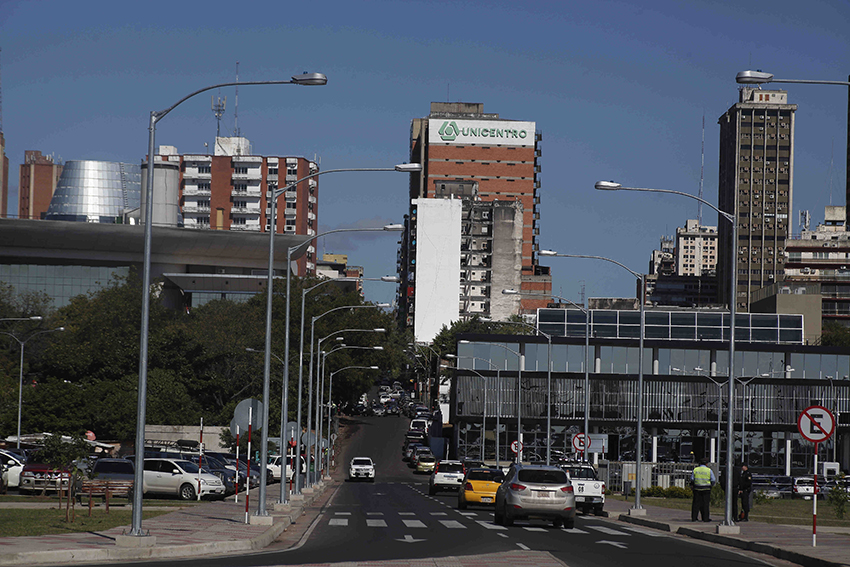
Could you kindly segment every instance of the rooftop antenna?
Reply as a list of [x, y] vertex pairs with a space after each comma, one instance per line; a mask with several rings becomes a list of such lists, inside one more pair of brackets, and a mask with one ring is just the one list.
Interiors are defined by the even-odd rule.
[[[0, 82], [0, 134], [4, 133], [3, 132], [2, 117], [2, 85]], [[2, 51], [0, 48], [0, 52]]]
[[212, 103], [212, 110], [216, 118], [217, 124], [216, 137], [220, 137], [220, 120], [224, 113], [226, 105], [226, 95], [223, 100], [220, 96], [215, 101], [215, 97], [211, 97]]
[[580, 296], [580, 304], [584, 306], [585, 300], [586, 283], [584, 280], [580, 280], [581, 287]]
[[[705, 146], [705, 110], [702, 119], [702, 132], [701, 155], [701, 169], [699, 189], [698, 198], [703, 199], [704, 174]], [[702, 202], [698, 200], [698, 225], [702, 227]]]
[[[234, 136], [240, 136], [240, 132], [238, 126], [238, 83], [235, 89], [235, 95], [234, 118]], [[239, 63], [237, 60], [236, 65], [236, 83], [240, 82], [239, 81]]]

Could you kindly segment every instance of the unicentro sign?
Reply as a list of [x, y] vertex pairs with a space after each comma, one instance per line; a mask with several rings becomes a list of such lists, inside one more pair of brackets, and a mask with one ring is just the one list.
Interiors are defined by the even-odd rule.
[[516, 146], [534, 146], [535, 122], [505, 121], [461, 120], [431, 120], [429, 135], [429, 143], [447, 143], [455, 145], [466, 144], [478, 144]]

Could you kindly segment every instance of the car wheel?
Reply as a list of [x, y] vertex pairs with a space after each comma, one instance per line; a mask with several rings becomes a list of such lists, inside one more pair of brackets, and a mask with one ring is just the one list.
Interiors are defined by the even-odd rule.
[[568, 519], [564, 521], [564, 528], [569, 529], [574, 529], [575, 527], [575, 520], [574, 518], [572, 519]]
[[458, 509], [462, 510], [466, 510], [467, 508], [467, 502], [464, 500], [460, 498], [458, 500]]
[[503, 517], [503, 525], [509, 527], [514, 525], [514, 518], [510, 516], [510, 515], [507, 510], [506, 510]]
[[552, 520], [552, 524], [554, 528], [562, 528], [564, 523], [562, 518], [557, 518]]
[[181, 500], [196, 500], [196, 491], [194, 487], [190, 484], [186, 483], [180, 487], [179, 495]]

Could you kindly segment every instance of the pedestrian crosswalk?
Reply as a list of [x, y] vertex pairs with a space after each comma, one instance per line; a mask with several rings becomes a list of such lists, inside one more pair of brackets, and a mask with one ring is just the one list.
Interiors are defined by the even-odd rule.
[[[509, 528], [494, 523], [492, 512], [484, 510], [477, 512], [462, 512], [458, 511], [448, 512], [359, 512], [339, 511], [328, 514], [327, 526], [335, 527], [395, 528], [393, 527], [421, 530], [442, 528], [456, 530], [475, 528], [497, 531], [503, 531]], [[528, 525], [516, 525], [515, 529], [533, 532], [548, 532], [554, 528], [535, 523]], [[611, 535], [631, 535], [626, 532], [621, 532], [603, 526], [591, 525], [586, 527]], [[573, 528], [560, 530], [568, 533], [579, 534], [591, 533], [584, 529]]]

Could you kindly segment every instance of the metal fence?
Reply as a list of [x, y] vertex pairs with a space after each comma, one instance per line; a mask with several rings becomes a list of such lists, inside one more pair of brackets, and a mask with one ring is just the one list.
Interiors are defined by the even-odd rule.
[[[643, 490], [655, 486], [663, 488], [675, 487], [688, 488], [693, 469], [699, 465], [692, 463], [642, 463], [641, 479]], [[623, 492], [625, 487], [629, 489], [636, 488], [636, 463], [627, 461], [623, 462], [615, 461], [600, 461], [598, 468], [599, 479], [605, 482], [607, 489], [613, 492]], [[715, 473], [719, 477], [716, 464], [712, 463], [708, 465]]]

